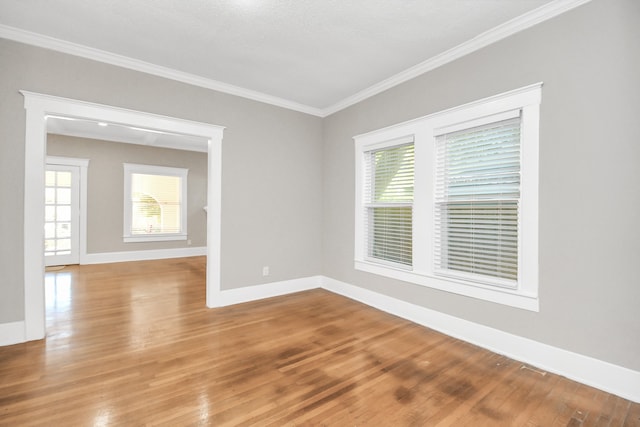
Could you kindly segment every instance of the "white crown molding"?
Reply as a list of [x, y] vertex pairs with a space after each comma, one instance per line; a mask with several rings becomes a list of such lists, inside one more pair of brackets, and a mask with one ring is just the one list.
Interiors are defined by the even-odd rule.
[[322, 117], [328, 116], [405, 82], [487, 46], [568, 11], [586, 3], [592, 0], [556, 0], [491, 29], [463, 43], [433, 57], [344, 99], [333, 105], [322, 110]]
[[0, 37], [11, 40], [101, 62], [189, 84], [196, 86], [221, 92], [312, 115], [321, 116], [322, 110], [277, 97], [214, 80], [202, 77], [128, 57], [43, 35], [28, 31], [0, 24]]
[[78, 44], [0, 24], [0, 37], [32, 45], [98, 61], [221, 92], [316, 116], [326, 117], [391, 88], [521, 31], [559, 15], [584, 4], [592, 0], [555, 0], [487, 31], [466, 42], [433, 57], [342, 100], [326, 108], [317, 108], [281, 98], [176, 70]]

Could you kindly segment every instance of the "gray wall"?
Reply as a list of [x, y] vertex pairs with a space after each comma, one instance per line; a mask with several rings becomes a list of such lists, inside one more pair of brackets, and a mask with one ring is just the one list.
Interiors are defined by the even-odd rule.
[[[222, 285], [224, 289], [321, 274], [322, 175], [322, 120], [316, 117], [221, 93], [93, 61], [0, 39], [0, 198], [2, 205], [0, 227], [0, 323], [24, 320], [23, 271], [23, 218], [25, 114], [21, 89], [225, 126], [222, 148], [222, 198], [221, 273]], [[263, 279], [262, 268], [265, 264], [270, 266], [271, 275]]]
[[[640, 2], [633, 0], [597, 0], [414, 79], [325, 119], [323, 261], [324, 275], [458, 317], [640, 371], [640, 275], [637, 270], [640, 257], [640, 230], [638, 226], [640, 197]], [[540, 313], [534, 313], [384, 278], [353, 270], [354, 203], [354, 145], [352, 136], [523, 86], [543, 80], [540, 147]]]
[[[22, 319], [24, 112], [20, 89], [107, 104], [226, 126], [223, 148], [222, 243], [222, 287], [227, 288], [322, 274], [455, 316], [640, 371], [639, 281], [636, 264], [640, 258], [640, 229], [637, 225], [640, 189], [640, 48], [640, 3], [635, 0], [596, 0], [389, 90], [323, 120], [314, 117], [92, 61], [0, 40], [0, 196], [3, 201], [0, 248], [0, 323]], [[540, 81], [544, 82], [541, 113], [540, 242], [540, 313], [528, 312], [371, 275], [353, 270], [354, 148], [351, 136]], [[261, 266], [270, 265], [272, 275], [265, 280], [261, 275]]]
[[[90, 159], [87, 175], [87, 253], [97, 253], [206, 246], [206, 213], [203, 209], [207, 202], [207, 153], [153, 147], [49, 134], [47, 140], [47, 154], [53, 156], [74, 157]], [[160, 166], [178, 167], [188, 169], [187, 184], [187, 230], [191, 245], [186, 241], [148, 242], [142, 243], [123, 243], [124, 199], [124, 170], [123, 166], [124, 162]]]

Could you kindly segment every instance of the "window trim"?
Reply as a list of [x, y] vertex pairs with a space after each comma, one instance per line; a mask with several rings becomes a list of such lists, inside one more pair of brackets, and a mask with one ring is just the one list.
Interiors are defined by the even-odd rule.
[[[542, 82], [531, 85], [378, 130], [355, 136], [355, 166], [356, 180], [354, 269], [462, 295], [532, 311], [539, 311], [538, 286], [538, 214], [539, 116]], [[434, 218], [435, 142], [437, 135], [457, 129], [470, 128], [492, 116], [497, 116], [519, 109], [522, 113], [521, 142], [521, 161], [520, 210], [518, 232], [519, 251], [518, 282], [516, 288], [510, 288], [435, 274], [433, 239]], [[413, 265], [408, 269], [391, 266], [366, 258], [364, 251], [364, 232], [362, 220], [364, 169], [364, 153], [376, 147], [392, 146], [401, 137], [414, 137], [415, 151], [413, 246]]]
[[[123, 242], [127, 243], [144, 242], [175, 241], [182, 241], [187, 240], [187, 185], [188, 169], [184, 168], [161, 166], [139, 164], [127, 163], [123, 163], [124, 173], [124, 210], [123, 233]], [[161, 233], [150, 235], [131, 234], [132, 216], [131, 194], [132, 186], [131, 180], [132, 174], [140, 174], [166, 176], [173, 176], [181, 178], [180, 225], [180, 231], [176, 233]]]

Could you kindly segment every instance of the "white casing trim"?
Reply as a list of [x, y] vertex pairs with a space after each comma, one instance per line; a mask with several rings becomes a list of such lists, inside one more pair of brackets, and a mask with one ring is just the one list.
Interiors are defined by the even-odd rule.
[[90, 253], [86, 254], [81, 264], [98, 264], [122, 262], [179, 258], [197, 256], [205, 256], [207, 253], [207, 247], [187, 247], [185, 248], [159, 249], [134, 251], [111, 252], [101, 253]]
[[91, 159], [89, 159], [70, 157], [51, 156], [46, 156], [46, 164], [56, 165], [77, 166], [79, 169], [79, 198], [80, 196], [79, 207], [80, 212], [79, 221], [79, 225], [78, 229], [79, 233], [79, 260], [80, 264], [84, 264], [84, 258], [87, 252], [87, 223], [88, 189], [88, 167]]
[[[538, 150], [539, 107], [541, 102], [542, 83], [539, 82], [397, 124], [355, 136], [355, 187], [354, 268], [363, 271], [445, 291], [532, 311], [539, 311], [538, 288]], [[495, 281], [487, 285], [459, 277], [447, 277], [437, 274], [435, 266], [435, 250], [433, 245], [436, 221], [434, 216], [435, 188], [434, 174], [436, 137], [441, 132], [464, 129], [519, 114], [522, 118], [520, 210], [518, 221], [518, 273], [517, 288], [500, 287]], [[413, 227], [413, 263], [408, 269], [372, 261], [367, 253], [366, 242], [369, 231], [364, 213], [368, 200], [364, 197], [365, 165], [368, 153], [372, 150], [395, 145], [404, 138], [408, 138], [415, 143], [415, 175], [413, 209], [414, 220]]]
[[25, 99], [24, 105], [26, 110], [25, 137], [24, 204], [24, 270], [24, 308], [25, 335], [27, 340], [42, 339], [45, 335], [44, 256], [42, 249], [44, 234], [44, 173], [46, 158], [46, 116], [51, 115], [117, 123], [166, 132], [202, 137], [208, 140], [208, 168], [207, 203], [209, 210], [207, 217], [207, 270], [206, 281], [207, 305], [211, 308], [210, 294], [215, 294], [220, 287], [220, 248], [222, 173], [222, 140], [224, 127], [198, 122], [99, 104], [24, 91], [20, 91]]
[[0, 346], [4, 346], [11, 345], [24, 342], [26, 341], [25, 330], [25, 325], [24, 321], [18, 321], [5, 323], [0, 324]]
[[121, 67], [221, 92], [320, 117], [325, 117], [355, 104], [416, 77], [519, 32], [573, 9], [592, 0], [555, 0], [485, 32], [461, 44], [435, 56], [325, 108], [313, 107], [270, 95], [172, 69], [124, 56], [12, 27], [0, 24], [0, 38], [4, 38]]
[[[175, 241], [187, 240], [188, 236], [187, 232], [188, 204], [186, 201], [188, 193], [188, 168], [163, 166], [144, 164], [129, 163], [123, 163], [124, 176], [123, 199], [124, 210], [123, 233], [123, 243], [142, 242]], [[133, 199], [132, 195], [133, 191], [132, 183], [134, 174], [141, 174], [172, 177], [180, 179], [178, 187], [179, 191], [178, 195], [180, 228], [178, 232], [172, 233], [142, 234], [135, 235], [132, 230], [133, 216]]]
[[333, 279], [323, 276], [322, 287], [327, 290], [347, 297], [394, 315], [495, 352], [582, 383], [617, 395], [635, 402], [640, 402], [640, 372], [552, 346], [439, 312]]

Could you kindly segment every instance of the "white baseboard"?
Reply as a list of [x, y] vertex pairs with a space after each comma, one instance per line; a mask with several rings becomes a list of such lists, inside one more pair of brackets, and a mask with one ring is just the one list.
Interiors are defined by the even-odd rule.
[[[625, 398], [635, 402], [640, 402], [640, 372], [535, 341], [452, 316], [323, 276], [311, 276], [311, 277], [289, 280], [220, 291], [215, 297], [215, 306], [220, 307], [263, 299], [318, 288], [322, 288], [443, 333], [542, 369]], [[25, 341], [24, 321], [0, 324], [0, 345], [10, 345]], [[113, 262], [176, 257], [175, 253], [168, 256], [169, 251], [142, 251], [132, 253], [139, 256], [141, 252], [153, 252], [156, 258], [146, 257], [137, 258], [128, 253], [126, 259], [120, 253], [100, 254], [106, 256], [102, 262]], [[204, 248], [189, 248], [191, 251], [179, 256], [192, 256], [205, 254]]]
[[15, 322], [11, 322], [5, 323], [0, 324], [0, 346], [4, 346], [16, 344], [21, 343], [26, 341], [25, 332], [25, 326], [24, 321], [19, 321]]
[[381, 310], [479, 346], [550, 372], [558, 374], [579, 382], [617, 395], [635, 402], [640, 402], [640, 372], [548, 345], [435, 311], [323, 276], [322, 287], [327, 290], [347, 297]]
[[216, 298], [217, 306], [225, 306], [303, 291], [320, 287], [329, 291], [355, 300], [375, 308], [400, 317], [519, 361], [625, 398], [635, 402], [640, 402], [640, 372], [552, 346], [452, 316], [323, 276], [313, 276], [304, 278], [221, 291]]
[[81, 260], [81, 264], [96, 264], [122, 262], [135, 261], [151, 260], [197, 256], [202, 256], [207, 254], [207, 247], [188, 247], [186, 248], [160, 249], [148, 250], [99, 253], [90, 253], [83, 256]]
[[311, 277], [275, 282], [257, 285], [234, 289], [223, 290], [215, 297], [216, 307], [220, 307], [258, 300], [312, 289], [316, 289], [320, 287], [323, 279], [322, 276], [311, 276]]

